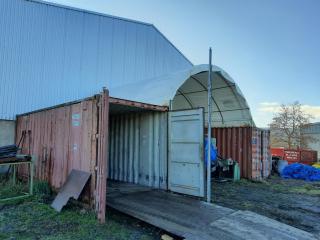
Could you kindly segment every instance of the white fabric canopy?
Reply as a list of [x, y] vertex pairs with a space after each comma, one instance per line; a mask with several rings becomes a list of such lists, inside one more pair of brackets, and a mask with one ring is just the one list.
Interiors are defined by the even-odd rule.
[[[170, 105], [172, 110], [176, 110], [189, 109], [203, 107], [207, 116], [207, 95], [208, 65], [197, 65], [190, 69], [159, 77], [142, 81], [138, 83], [125, 85], [120, 88], [110, 89], [110, 96], [157, 105]], [[227, 73], [217, 66], [212, 66], [212, 99], [213, 103], [212, 120], [213, 126], [254, 126], [254, 122], [252, 118], [250, 110], [245, 98], [237, 85], [234, 81]]]

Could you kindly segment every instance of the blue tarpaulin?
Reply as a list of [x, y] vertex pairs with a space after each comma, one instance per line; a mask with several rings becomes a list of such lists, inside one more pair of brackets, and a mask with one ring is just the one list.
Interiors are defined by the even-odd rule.
[[[210, 154], [211, 152], [211, 165], [214, 165], [217, 158], [217, 151], [213, 144], [212, 143], [211, 141]], [[208, 152], [208, 141], [206, 137], [205, 142], [205, 163], [207, 166]]]
[[300, 179], [310, 181], [320, 181], [320, 169], [318, 169], [314, 167], [311, 166], [298, 163], [296, 163], [288, 165], [282, 170], [281, 175], [283, 178], [292, 179]]

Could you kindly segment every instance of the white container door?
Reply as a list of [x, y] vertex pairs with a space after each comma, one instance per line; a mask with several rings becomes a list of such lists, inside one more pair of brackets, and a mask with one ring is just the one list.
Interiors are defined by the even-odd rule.
[[204, 197], [204, 151], [204, 125], [203, 108], [169, 112], [169, 163], [168, 167], [169, 175], [169, 190], [176, 192], [200, 197]]

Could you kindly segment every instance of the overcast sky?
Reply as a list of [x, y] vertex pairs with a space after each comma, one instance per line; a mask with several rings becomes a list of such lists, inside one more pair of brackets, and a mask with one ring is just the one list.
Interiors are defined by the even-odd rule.
[[298, 101], [303, 104], [306, 111], [315, 115], [314, 121], [320, 121], [320, 0], [223, 0], [217, 1], [209, 0], [74, 0], [49, 0], [57, 3], [142, 21], [154, 24], [168, 39], [190, 59], [193, 64], [208, 63], [208, 49], [210, 45], [213, 49], [213, 63], [228, 72], [239, 85], [249, 104], [256, 124], [260, 127], [265, 127], [271, 120], [279, 105]]

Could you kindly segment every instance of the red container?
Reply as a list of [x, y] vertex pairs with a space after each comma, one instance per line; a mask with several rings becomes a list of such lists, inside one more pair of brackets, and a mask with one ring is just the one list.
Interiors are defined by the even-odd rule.
[[231, 158], [235, 160], [239, 163], [240, 169], [241, 177], [246, 178], [259, 180], [265, 178], [269, 176], [271, 172], [271, 166], [270, 139], [270, 131], [253, 127], [227, 127], [223, 128], [212, 128], [212, 137], [216, 138], [216, 143], [219, 155], [224, 158]]
[[317, 151], [304, 149], [295, 149], [275, 148], [271, 148], [271, 153], [273, 157], [278, 157], [287, 161], [288, 161], [289, 164], [296, 163], [301, 163], [309, 165], [311, 165], [317, 161]]
[[310, 165], [314, 164], [317, 160], [318, 159], [317, 152], [318, 151], [308, 150], [300, 150], [300, 162], [304, 164]]
[[300, 152], [299, 150], [289, 149], [285, 149], [284, 152], [284, 160], [288, 161], [289, 165], [291, 163], [300, 162]]
[[278, 157], [282, 159], [284, 159], [284, 150], [286, 149], [282, 148], [271, 148], [271, 151], [272, 157]]
[[[57, 190], [61, 188], [66, 181], [68, 176], [72, 169], [84, 171], [91, 173], [90, 181], [88, 185], [84, 190], [83, 198], [95, 208], [102, 223], [105, 219], [106, 177], [106, 172], [108, 137], [108, 127], [109, 97], [107, 91], [103, 93], [77, 102], [73, 102], [17, 116], [16, 127], [16, 137], [17, 145], [22, 138], [21, 145], [23, 154], [30, 154], [34, 156], [36, 160], [35, 165], [35, 178], [38, 180], [44, 180], [48, 182], [52, 188]], [[26, 167], [19, 167], [18, 172], [19, 176], [24, 176], [28, 174]]]

